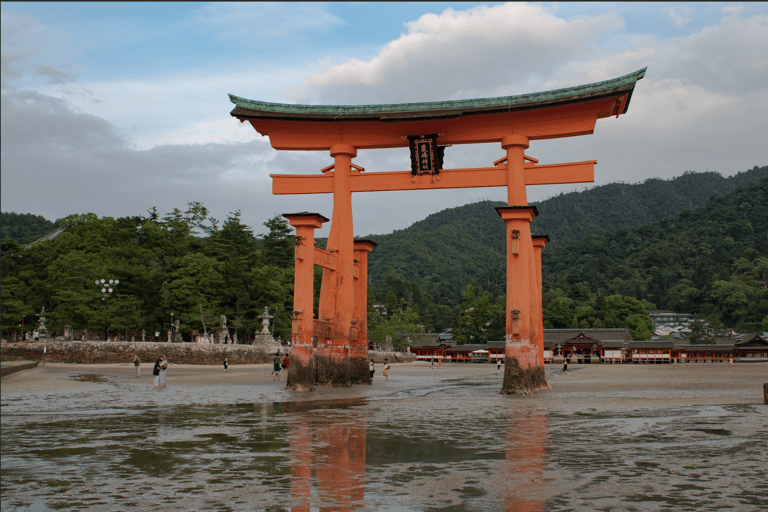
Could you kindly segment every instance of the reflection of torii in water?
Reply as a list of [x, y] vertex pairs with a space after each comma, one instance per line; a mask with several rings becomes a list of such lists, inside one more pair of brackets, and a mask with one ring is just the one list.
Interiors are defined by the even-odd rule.
[[[548, 387], [544, 373], [540, 254], [548, 239], [531, 237], [530, 223], [538, 211], [527, 203], [526, 185], [593, 182], [595, 161], [544, 165], [523, 154], [530, 141], [591, 134], [598, 119], [626, 113], [636, 82], [644, 76], [644, 69], [612, 80], [553, 91], [507, 97], [421, 103], [353, 106], [323, 105], [286, 105], [249, 100], [229, 95], [236, 106], [230, 114], [243, 122], [247, 121], [278, 150], [329, 151], [335, 162], [314, 176], [273, 175], [273, 194], [334, 193], [333, 214], [326, 250], [314, 248], [314, 230], [329, 220], [318, 214], [285, 214], [297, 231], [291, 362], [287, 386], [297, 389], [314, 389], [315, 383], [345, 384], [370, 381], [367, 370], [366, 277], [366, 257], [375, 244], [354, 242], [351, 199], [352, 192], [440, 189], [507, 186], [508, 207], [496, 208], [506, 225], [507, 257], [505, 374], [502, 393], [524, 393]], [[494, 162], [494, 167], [440, 170], [443, 150], [448, 145], [499, 142], [506, 155]], [[412, 159], [412, 171], [366, 173], [351, 161], [360, 149], [410, 147]], [[324, 268], [316, 321], [312, 316], [312, 280], [314, 264]]]

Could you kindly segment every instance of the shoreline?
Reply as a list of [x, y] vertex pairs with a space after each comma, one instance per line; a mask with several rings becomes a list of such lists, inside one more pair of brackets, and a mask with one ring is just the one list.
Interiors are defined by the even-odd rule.
[[[739, 364], [690, 363], [683, 365], [571, 365], [565, 375], [559, 365], [545, 365], [546, 376], [551, 388], [527, 395], [509, 395], [509, 399], [524, 401], [527, 405], [562, 413], [590, 410], [658, 409], [694, 406], [737, 404], [763, 406], [763, 383], [768, 382], [768, 363]], [[339, 388], [319, 387], [313, 392], [290, 391], [285, 388], [285, 380], [273, 381], [270, 363], [230, 365], [227, 372], [219, 365], [171, 364], [168, 373], [168, 387], [160, 390], [178, 406], [199, 402], [196, 397], [205, 396], [207, 402], [224, 403], [248, 401], [295, 401], [393, 397], [439, 389], [449, 394], [451, 384], [470, 381], [484, 385], [483, 394], [502, 388], [503, 371], [497, 371], [496, 366], [449, 362], [439, 369], [426, 362], [393, 363], [389, 380], [384, 381], [379, 364], [372, 384]], [[135, 378], [133, 363], [126, 362], [93, 364], [47, 363], [3, 377], [0, 392], [3, 402], [41, 395], [52, 397], [79, 392], [95, 392], [94, 400], [97, 404], [99, 389], [132, 389], [153, 401], [152, 364], [142, 363], [141, 378]], [[3, 361], [2, 366], [23, 363]]]

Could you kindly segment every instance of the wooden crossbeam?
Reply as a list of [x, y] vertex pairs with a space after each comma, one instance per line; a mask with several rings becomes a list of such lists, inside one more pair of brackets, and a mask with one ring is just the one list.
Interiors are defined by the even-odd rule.
[[[368, 192], [465, 188], [496, 187], [507, 186], [507, 166], [503, 164], [495, 167], [485, 168], [451, 169], [440, 170], [439, 175], [424, 175], [414, 178], [410, 171], [351, 173], [351, 192]], [[525, 163], [525, 185], [584, 183], [594, 182], [594, 167], [596, 160], [572, 163], [537, 165], [533, 163]], [[273, 195], [333, 193], [333, 173], [328, 173], [323, 175], [270, 175], [273, 180]]]
[[338, 260], [337, 255], [332, 252], [315, 247], [314, 250], [314, 264], [323, 268], [331, 270], [337, 270], [338, 266]]
[[[338, 266], [338, 256], [333, 252], [315, 247], [314, 250], [314, 265], [331, 270], [337, 270]], [[360, 271], [359, 265], [356, 260], [353, 267], [353, 279], [359, 279]]]

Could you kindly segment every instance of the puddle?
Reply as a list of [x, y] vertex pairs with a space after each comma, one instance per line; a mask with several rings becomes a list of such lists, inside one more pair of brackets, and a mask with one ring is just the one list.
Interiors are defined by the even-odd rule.
[[95, 374], [78, 374], [76, 375], [72, 375], [70, 378], [77, 381], [84, 382], [88, 382], [99, 383], [108, 382], [109, 379], [103, 376]]

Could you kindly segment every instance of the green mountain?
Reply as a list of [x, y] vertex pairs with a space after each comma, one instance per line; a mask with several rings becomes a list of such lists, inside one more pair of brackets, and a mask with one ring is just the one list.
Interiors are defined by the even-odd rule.
[[569, 245], [563, 250], [548, 252], [543, 259], [543, 273], [551, 286], [571, 293], [580, 286], [600, 295], [623, 295], [645, 300], [662, 309], [693, 313], [706, 318], [716, 318], [726, 326], [742, 331], [768, 328], [768, 178], [754, 184], [740, 187], [729, 194], [715, 197], [702, 209], [686, 211], [658, 222], [588, 237]]
[[39, 215], [28, 214], [20, 214], [12, 212], [2, 212], [0, 215], [0, 240], [10, 238], [20, 244], [28, 244], [38, 239], [56, 229], [57, 223], [52, 222]]
[[[462, 300], [462, 293], [468, 285], [479, 285], [495, 294], [504, 293], [505, 246], [504, 225], [494, 208], [505, 204], [501, 202], [484, 201], [441, 211], [389, 235], [368, 236], [379, 245], [369, 256], [369, 272], [372, 288], [382, 289], [396, 281], [413, 282], [418, 289], [439, 304], [457, 306]], [[565, 247], [584, 239], [605, 233], [653, 223], [675, 217], [684, 211], [704, 207], [714, 197], [730, 193], [738, 187], [768, 178], [768, 166], [754, 168], [727, 178], [715, 172], [697, 173], [689, 172], [670, 180], [650, 179], [638, 184], [618, 183], [595, 187], [586, 191], [561, 194], [536, 204], [539, 214], [531, 224], [534, 234], [548, 234], [552, 240], [544, 251], [545, 275], [550, 270], [549, 254], [566, 252]]]

